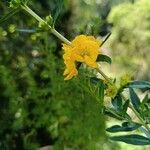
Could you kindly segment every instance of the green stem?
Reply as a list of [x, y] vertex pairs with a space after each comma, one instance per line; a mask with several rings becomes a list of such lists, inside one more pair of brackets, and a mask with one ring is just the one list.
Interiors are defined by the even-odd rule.
[[26, 5], [21, 5], [21, 8], [25, 10], [27, 12], [37, 20], [40, 22], [46, 22], [33, 11]]
[[135, 114], [139, 119], [141, 122], [143, 126], [146, 126], [145, 127], [150, 133], [150, 128], [146, 123], [145, 125], [145, 120], [144, 122], [143, 118], [141, 118], [141, 117], [137, 111], [136, 111], [132, 105], [129, 105], [129, 106]]
[[[136, 116], [144, 127], [150, 132], [150, 127], [146, 124], [145, 123], [143, 119], [139, 114], [134, 108], [131, 104], [129, 104], [129, 108], [133, 111]], [[108, 81], [111, 85], [115, 85], [114, 84], [107, 75], [104, 74], [102, 70], [98, 68], [97, 71]], [[126, 100], [125, 96], [121, 93], [121, 95], [124, 100], [125, 102]]]
[[45, 23], [47, 25], [51, 32], [53, 34], [58, 38], [65, 43], [69, 45], [71, 44], [71, 42], [63, 36], [48, 24], [47, 23], [46, 21], [45, 21], [32, 10], [26, 5], [21, 5], [21, 8], [27, 12], [37, 20], [37, 21]]
[[58, 38], [65, 43], [69, 45], [71, 45], [71, 42], [63, 36], [53, 28], [51, 30], [52, 35], [53, 34]]
[[[129, 107], [134, 113], [141, 122], [143, 125], [144, 127], [145, 125], [145, 127], [149, 132], [150, 130], [150, 129], [148, 125], [146, 124], [145, 123], [143, 119], [139, 114], [130, 103], [129, 106]], [[126, 101], [126, 100], [125, 96], [121, 93], [122, 98]]]
[[107, 81], [112, 85], [113, 85], [112, 81], [110, 79], [103, 71], [98, 68], [96, 70], [105, 78], [103, 79], [107, 79], [105, 80]]

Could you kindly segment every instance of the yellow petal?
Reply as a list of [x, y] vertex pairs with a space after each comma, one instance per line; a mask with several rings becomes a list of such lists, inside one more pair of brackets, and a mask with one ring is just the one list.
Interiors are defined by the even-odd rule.
[[98, 68], [98, 64], [89, 57], [87, 56], [85, 56], [85, 60], [84, 58], [86, 64], [91, 67], [94, 68]]
[[81, 56], [76, 54], [74, 54], [75, 58], [76, 61], [83, 62], [84, 60], [85, 59]]
[[75, 68], [75, 70], [73, 70], [66, 76], [64, 80], [70, 80], [70, 79], [78, 74], [78, 72]]
[[64, 76], [68, 74], [69, 72], [70, 71], [66, 68], [63, 74]]

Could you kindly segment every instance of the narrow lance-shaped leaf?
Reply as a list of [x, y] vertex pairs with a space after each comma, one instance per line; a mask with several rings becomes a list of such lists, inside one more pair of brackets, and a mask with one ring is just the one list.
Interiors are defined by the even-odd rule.
[[135, 130], [139, 128], [140, 126], [141, 128], [141, 124], [137, 123], [133, 123], [132, 121], [132, 123], [128, 122], [125, 122], [121, 125], [123, 126], [117, 125], [115, 125], [111, 127], [106, 129], [106, 131], [114, 133], [117, 132], [127, 132]]
[[150, 89], [150, 82], [148, 81], [135, 81], [131, 82], [128, 86], [130, 88], [137, 88], [141, 89], [146, 88]]
[[36, 29], [16, 29], [16, 31], [21, 32], [27, 33], [31, 33], [40, 32], [42, 30]]
[[117, 95], [113, 100], [112, 98], [112, 102], [111, 100], [113, 107], [114, 105], [114, 109], [118, 110], [116, 111], [121, 111], [122, 109], [122, 97], [119, 95]]
[[136, 93], [135, 92], [132, 88], [129, 88], [130, 96], [133, 107], [138, 111], [139, 111], [140, 104], [140, 100]]
[[100, 79], [96, 77], [91, 77], [90, 80], [90, 82], [94, 84], [98, 84], [101, 79]]
[[145, 134], [150, 140], [150, 132], [148, 131], [146, 131], [148, 130], [143, 127], [140, 127], [140, 129], [144, 134], [145, 132]]
[[123, 107], [122, 114], [125, 115], [127, 111], [129, 104], [129, 100], [125, 101], [125, 103], [123, 105]]
[[110, 108], [108, 110], [105, 106], [104, 110], [104, 114], [108, 116], [119, 120], [123, 120], [123, 117], [117, 112], [115, 110]]
[[133, 135], [128, 135], [116, 136], [110, 137], [111, 140], [116, 141], [124, 142], [128, 144], [139, 145], [150, 145], [150, 139], [149, 139], [145, 137], [140, 135], [132, 134]]
[[99, 80], [99, 97], [101, 102], [105, 101], [104, 100], [104, 84], [102, 80]]
[[96, 61], [99, 62], [97, 61], [106, 62], [110, 64], [112, 63], [112, 61], [110, 57], [106, 55], [101, 54], [99, 55], [98, 56]]

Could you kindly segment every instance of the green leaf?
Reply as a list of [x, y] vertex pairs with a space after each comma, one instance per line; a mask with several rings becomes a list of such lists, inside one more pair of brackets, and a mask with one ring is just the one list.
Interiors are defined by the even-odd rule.
[[55, 0], [55, 8], [52, 12], [53, 16], [52, 14], [53, 18], [53, 27], [55, 25], [56, 21], [57, 20], [59, 16], [62, 12], [64, 8], [64, 1], [60, 0]]
[[16, 31], [20, 32], [29, 33], [33, 33], [40, 32], [42, 30], [36, 29], [16, 29]]
[[104, 84], [102, 80], [99, 80], [99, 97], [102, 103], [104, 100]]
[[90, 82], [94, 84], [98, 84], [101, 79], [100, 79], [96, 77], [91, 77], [90, 80]]
[[21, 8], [17, 8], [10, 11], [10, 12], [4, 15], [0, 18], [0, 24], [4, 22], [14, 15], [21, 10], [19, 9]]
[[150, 140], [150, 132], [145, 129], [146, 128], [140, 127], [140, 129], [144, 134], [145, 132], [145, 134]]
[[102, 103], [104, 99], [104, 92], [105, 86], [102, 79], [100, 79], [96, 77], [92, 77], [89, 79], [91, 80], [89, 81], [98, 87], [98, 94], [101, 101]]
[[129, 104], [129, 100], [125, 101], [125, 103], [123, 104], [123, 108], [122, 112], [123, 116], [126, 114]]
[[123, 126], [117, 125], [115, 125], [111, 127], [106, 129], [106, 131], [114, 133], [117, 132], [127, 132], [135, 130], [140, 127], [141, 127], [141, 124], [135, 123], [125, 122], [121, 125]]
[[149, 139], [145, 137], [140, 135], [139, 135], [134, 134], [130, 135], [116, 136], [110, 137], [111, 140], [116, 141], [124, 142], [128, 144], [139, 145], [150, 145], [150, 139]]
[[142, 126], [141, 125], [141, 124], [134, 122], [123, 122], [122, 125], [122, 127], [125, 127], [127, 131], [132, 131]]
[[109, 63], [110, 65], [112, 62], [112, 61], [110, 57], [106, 55], [101, 54], [99, 55], [98, 56], [96, 61], [100, 61]]
[[121, 128], [121, 126], [119, 125], [114, 125], [114, 126], [107, 128], [106, 131], [114, 133], [116, 132], [120, 132]]
[[148, 81], [135, 81], [131, 82], [128, 86], [130, 88], [137, 88], [141, 89], [146, 88], [150, 89], [150, 82]]
[[135, 92], [132, 88], [129, 88], [130, 95], [131, 101], [131, 102], [134, 108], [138, 111], [139, 111], [140, 104], [140, 100], [136, 93]]
[[113, 100], [112, 98], [112, 102], [111, 100], [113, 107], [114, 105], [114, 109], [118, 110], [116, 111], [121, 111], [122, 109], [122, 97], [119, 95], [117, 95]]
[[117, 112], [113, 109], [109, 108], [108, 110], [105, 106], [104, 109], [104, 114], [108, 116], [119, 120], [123, 120], [122, 116]]

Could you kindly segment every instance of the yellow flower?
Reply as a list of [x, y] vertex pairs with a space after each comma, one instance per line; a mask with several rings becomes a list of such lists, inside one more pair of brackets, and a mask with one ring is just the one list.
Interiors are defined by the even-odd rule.
[[65, 68], [64, 75], [66, 76], [65, 80], [69, 80], [70, 79], [78, 74], [78, 72], [76, 68], [76, 63], [79, 62], [84, 63], [93, 68], [97, 68], [98, 66], [98, 64], [96, 62], [97, 57], [100, 53], [99, 48], [101, 43], [100, 41], [96, 39], [92, 36], [79, 35], [72, 41], [70, 45], [64, 44], [63, 45], [64, 52], [65, 52], [63, 56], [65, 65], [66, 65], [66, 70]]
[[63, 75], [66, 76], [65, 80], [68, 80], [72, 78], [72, 77], [77, 75], [78, 73], [78, 72], [76, 68], [75, 61], [75, 56], [70, 52], [69, 54], [69, 52], [63, 55], [65, 66], [66, 64], [66, 68]]

